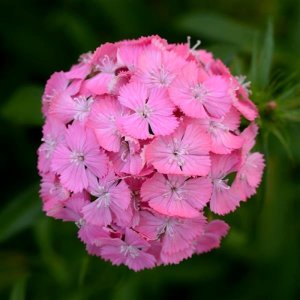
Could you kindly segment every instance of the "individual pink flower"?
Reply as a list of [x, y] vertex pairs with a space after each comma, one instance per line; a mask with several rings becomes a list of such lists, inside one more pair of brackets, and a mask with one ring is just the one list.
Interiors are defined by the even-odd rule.
[[49, 113], [58, 119], [65, 123], [69, 123], [70, 121], [75, 120], [82, 122], [86, 120], [90, 112], [94, 99], [92, 96], [87, 96], [83, 95], [71, 97], [68, 93], [62, 93], [61, 95], [56, 97], [52, 102], [50, 106]]
[[209, 179], [205, 178], [191, 178], [180, 175], [164, 175], [156, 173], [153, 177], [145, 181], [141, 188], [141, 194], [143, 201], [149, 202], [149, 206], [156, 211], [169, 216], [173, 216], [191, 218], [197, 217], [201, 215], [200, 210], [206, 205], [210, 198], [211, 194], [211, 183]]
[[162, 251], [166, 256], [184, 252], [187, 258], [191, 255], [189, 249], [193, 246], [193, 241], [202, 235], [204, 231], [204, 227], [206, 223], [205, 219], [202, 215], [198, 217], [194, 218], [178, 218], [165, 216], [158, 214], [154, 214], [150, 212], [145, 211], [141, 213], [141, 219], [139, 224], [136, 228], [142, 235], [151, 240], [155, 240], [160, 238], [162, 243]]
[[52, 164], [51, 166], [53, 171], [59, 174], [62, 185], [71, 191], [75, 192], [80, 192], [88, 187], [89, 183], [88, 178], [88, 173], [91, 173], [102, 178], [107, 173], [108, 167], [108, 163], [107, 156], [100, 150], [93, 132], [79, 123], [74, 123], [66, 129], [65, 141], [59, 144], [56, 148], [53, 154]]
[[96, 95], [101, 95], [113, 92], [116, 84], [119, 78], [117, 71], [122, 66], [118, 65], [116, 56], [117, 52], [117, 48], [115, 44], [107, 43], [96, 49], [95, 53], [93, 55], [91, 62], [94, 68], [95, 72], [92, 77], [87, 79], [85, 82], [85, 87], [92, 93]]
[[56, 148], [58, 144], [64, 140], [65, 128], [64, 124], [58, 120], [49, 117], [43, 127], [43, 134], [42, 143], [38, 150], [39, 155], [38, 160], [38, 168], [40, 173], [45, 173], [50, 171], [51, 160], [53, 153]]
[[125, 236], [124, 240], [119, 239], [107, 239], [107, 243], [101, 247], [101, 255], [104, 259], [109, 260], [115, 265], [119, 265], [123, 263], [128, 266], [131, 270], [137, 271], [141, 270], [145, 268], [150, 268], [154, 267], [156, 262], [155, 257], [147, 252], [150, 247], [149, 243], [132, 230], [126, 228]]
[[44, 93], [42, 99], [42, 105], [43, 103], [42, 110], [43, 114], [46, 115], [48, 114], [49, 107], [54, 99], [64, 93], [66, 93], [70, 95], [74, 95], [79, 91], [81, 82], [77, 80], [71, 81], [69, 79], [64, 72], [60, 71], [62, 72], [56, 72], [52, 74], [52, 75], [47, 82]]
[[162, 51], [156, 47], [150, 47], [145, 50], [140, 55], [138, 59], [137, 70], [136, 75], [137, 79], [149, 87], [154, 88], [162, 88], [170, 86], [176, 76], [184, 65], [184, 60], [174, 52], [170, 51]]
[[[172, 133], [178, 125], [176, 118], [173, 114], [174, 106], [169, 99], [166, 90], [162, 89], [154, 89], [150, 90], [146, 88], [146, 86], [137, 82], [135, 82], [124, 86], [120, 91], [119, 101], [123, 105], [133, 111], [133, 113], [120, 119], [119, 125], [121, 129], [125, 134], [137, 139], [145, 139], [149, 138], [153, 135], [166, 135]], [[163, 122], [164, 126], [160, 126]]]
[[236, 131], [238, 130], [240, 123], [240, 115], [236, 109], [232, 108], [225, 116], [219, 119], [201, 119], [196, 121], [196, 124], [200, 125], [210, 136], [211, 140], [211, 152], [218, 154], [227, 154], [232, 152], [233, 150], [241, 148], [243, 144], [243, 139]]
[[212, 180], [213, 186], [212, 195], [210, 201], [210, 207], [211, 211], [215, 213], [220, 215], [224, 215], [236, 209], [241, 199], [236, 189], [229, 185], [227, 176], [233, 172], [237, 171], [240, 161], [239, 155], [235, 151], [235, 153], [224, 155], [212, 155], [212, 166], [210, 175]]
[[198, 125], [188, 125], [186, 126], [182, 125], [174, 134], [164, 137], [159, 137], [154, 140], [148, 145], [146, 146], [145, 155], [146, 161], [154, 166], [158, 172], [165, 174], [179, 174], [187, 176], [205, 176], [209, 173], [211, 164], [210, 161], [209, 152], [211, 148], [210, 139], [208, 135]]
[[212, 117], [219, 118], [224, 116], [229, 110], [231, 105], [231, 101], [229, 91], [229, 83], [221, 76], [208, 76], [204, 71], [200, 71], [194, 63], [189, 62], [182, 70], [170, 89], [170, 97], [174, 104], [178, 106], [186, 115], [195, 118], [205, 118]]
[[117, 177], [111, 169], [106, 176], [102, 179], [98, 179], [92, 175], [91, 177], [88, 190], [92, 196], [96, 197], [96, 199], [82, 208], [82, 212], [85, 220], [89, 223], [95, 225], [102, 226], [106, 226], [112, 223], [113, 218], [117, 220], [120, 219], [120, 223], [126, 216], [125, 212], [128, 207], [130, 203], [130, 191], [128, 187], [125, 182]]
[[120, 150], [122, 136], [117, 127], [117, 122], [120, 117], [128, 114], [128, 109], [120, 105], [120, 103], [114, 98], [109, 96], [105, 96], [105, 97], [97, 99], [93, 106], [89, 117], [88, 126], [94, 129], [95, 134], [97, 138], [99, 145], [108, 151], [117, 152]]

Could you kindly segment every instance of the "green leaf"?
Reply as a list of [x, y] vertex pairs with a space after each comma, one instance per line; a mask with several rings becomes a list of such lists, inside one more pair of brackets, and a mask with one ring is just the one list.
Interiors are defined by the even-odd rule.
[[267, 28], [264, 38], [263, 44], [260, 55], [258, 64], [259, 68], [258, 77], [258, 83], [261, 88], [264, 88], [269, 84], [270, 80], [270, 73], [272, 64], [272, 60], [274, 47], [273, 30], [273, 26], [271, 22], [269, 22]]
[[217, 14], [209, 13], [190, 13], [180, 18], [177, 23], [177, 27], [182, 30], [189, 34], [193, 34], [200, 38], [203, 37], [208, 38], [212, 40], [230, 43], [238, 46], [242, 49], [247, 52], [251, 51], [254, 39], [258, 32], [255, 28], [240, 23], [225, 16]]
[[19, 88], [15, 91], [9, 100], [5, 104], [1, 109], [0, 113], [2, 117], [9, 120], [10, 122], [22, 125], [41, 125], [43, 121], [42, 122], [41, 107], [41, 98], [43, 90], [41, 86], [35, 85], [27, 85]]
[[26, 279], [28, 278], [24, 277], [17, 281], [13, 287], [10, 298], [10, 300], [25, 300], [25, 295]]
[[0, 242], [4, 241], [10, 237], [31, 225], [35, 222], [39, 214], [40, 210], [40, 202], [38, 198], [38, 185], [36, 184], [27, 189], [11, 200], [8, 204], [0, 213]]

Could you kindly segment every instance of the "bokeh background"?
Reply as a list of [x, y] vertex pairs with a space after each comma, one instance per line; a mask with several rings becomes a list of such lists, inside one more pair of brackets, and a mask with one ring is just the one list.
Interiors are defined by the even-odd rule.
[[[108, 0], [0, 0], [1, 52], [0, 113], [1, 151], [0, 252], [0, 299], [23, 300], [40, 300], [55, 299], [60, 300], [111, 299], [116, 300], [165, 299], [300, 299], [300, 125], [300, 101], [298, 84], [300, 77], [300, 0], [200, 0], [170, 1]], [[42, 214], [38, 191], [39, 178], [36, 169], [36, 150], [41, 140], [41, 127], [40, 100], [44, 85], [49, 76], [55, 71], [68, 69], [77, 59], [80, 54], [94, 49], [103, 42], [132, 38], [151, 34], [158, 34], [172, 42], [185, 42], [187, 35], [191, 35], [194, 42], [201, 38], [203, 48], [213, 51], [216, 56], [222, 58], [235, 74], [247, 74], [252, 82], [253, 92], [252, 98], [260, 108], [261, 117], [258, 121], [261, 127], [257, 149], [266, 155], [267, 166], [262, 184], [257, 195], [244, 204], [234, 213], [223, 218], [231, 224], [231, 231], [224, 240], [221, 248], [210, 253], [194, 257], [175, 266], [162, 267], [137, 273], [130, 271], [125, 267], [115, 267], [94, 257], [88, 257], [82, 243], [76, 238], [76, 225], [51, 219]]]

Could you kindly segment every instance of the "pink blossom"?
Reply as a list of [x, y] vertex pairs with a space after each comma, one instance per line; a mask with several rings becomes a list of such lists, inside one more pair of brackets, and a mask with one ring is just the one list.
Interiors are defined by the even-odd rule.
[[107, 172], [108, 168], [106, 155], [100, 150], [95, 137], [91, 129], [85, 128], [79, 123], [75, 123], [70, 125], [66, 131], [65, 137], [65, 141], [59, 144], [53, 154], [52, 165], [52, 170], [60, 175], [60, 180], [63, 186], [74, 192], [79, 192], [88, 187], [88, 174], [89, 172], [102, 178]]
[[149, 202], [149, 206], [158, 212], [170, 216], [174, 216], [191, 218], [196, 217], [201, 215], [200, 211], [206, 204], [209, 200], [211, 195], [211, 182], [206, 178], [191, 178], [178, 175], [164, 175], [156, 173], [152, 178], [145, 181], [142, 186], [141, 191], [142, 199]]
[[[119, 99], [120, 103], [135, 112], [120, 119], [119, 126], [125, 134], [137, 139], [146, 139], [154, 135], [166, 135], [172, 133], [178, 125], [177, 119], [173, 116], [174, 105], [169, 100], [167, 92], [163, 89], [154, 89], [150, 90], [144, 85], [136, 82], [124, 86], [120, 91]], [[164, 126], [160, 126], [163, 122]]]
[[182, 126], [172, 135], [164, 137], [159, 137], [152, 141], [146, 148], [146, 158], [147, 162], [152, 164], [156, 168], [158, 172], [165, 174], [180, 174], [188, 176], [205, 176], [209, 173], [210, 167], [210, 160], [209, 153], [211, 146], [209, 137], [198, 125], [189, 125], [187, 126]]
[[44, 93], [42, 99], [42, 111], [44, 115], [48, 114], [49, 107], [54, 99], [65, 93], [69, 95], [74, 95], [79, 91], [81, 82], [77, 80], [71, 81], [69, 79], [64, 72], [55, 72], [49, 79], [47, 82]]
[[108, 239], [106, 244], [101, 247], [101, 255], [104, 259], [109, 260], [115, 265], [119, 265], [123, 263], [135, 271], [141, 270], [145, 268], [150, 268], [154, 267], [155, 263], [155, 257], [146, 251], [150, 248], [150, 244], [139, 236], [139, 235], [130, 229], [126, 229], [125, 237], [124, 241], [120, 239]]
[[243, 144], [243, 137], [239, 136], [237, 130], [240, 124], [240, 114], [233, 107], [225, 116], [219, 119], [203, 119], [197, 120], [197, 124], [201, 126], [210, 136], [211, 140], [211, 152], [218, 154], [227, 154], [232, 152], [233, 150], [241, 148]]
[[228, 213], [236, 209], [241, 199], [236, 189], [229, 185], [228, 182], [229, 179], [226, 176], [236, 171], [240, 162], [239, 157], [237, 153], [231, 153], [233, 154], [221, 155], [212, 155], [212, 162], [211, 177], [213, 185], [213, 189], [212, 194], [210, 201], [210, 207], [211, 211], [217, 214], [223, 215]]
[[100, 226], [104, 225], [108, 225], [112, 223], [113, 217], [117, 220], [117, 216], [122, 220], [126, 216], [125, 212], [129, 205], [130, 201], [130, 191], [127, 186], [125, 182], [117, 177], [111, 169], [104, 178], [98, 180], [95, 176], [90, 176], [89, 186], [88, 190], [92, 196], [97, 198], [92, 202], [83, 207], [82, 212], [86, 221], [91, 224]]
[[92, 105], [94, 101], [94, 98], [90, 96], [81, 95], [77, 97], [72, 97], [66, 93], [62, 93], [61, 95], [55, 98], [52, 102], [50, 106], [49, 113], [58, 119], [65, 123], [69, 123], [70, 121], [75, 120], [82, 122], [86, 120], [90, 112]]
[[118, 129], [117, 124], [118, 119], [122, 116], [128, 114], [128, 110], [120, 105], [118, 101], [114, 98], [109, 96], [105, 96], [105, 97], [97, 99], [96, 103], [93, 106], [89, 117], [88, 126], [94, 129], [95, 134], [97, 138], [99, 145], [108, 151], [117, 152], [120, 150], [122, 136]]
[[184, 61], [181, 57], [176, 55], [175, 52], [169, 51], [162, 51], [154, 47], [150, 47], [144, 51], [139, 57], [136, 76], [137, 76], [138, 80], [152, 88], [156, 88], [167, 87], [171, 85], [176, 76], [184, 65]]
[[51, 160], [53, 153], [56, 148], [58, 144], [64, 140], [65, 128], [64, 124], [54, 118], [49, 117], [43, 127], [43, 134], [42, 143], [38, 150], [39, 157], [38, 158], [38, 168], [40, 173], [46, 173], [50, 171]]
[[[161, 265], [176, 264], [197, 254], [207, 252], [220, 246], [221, 240], [230, 228], [224, 221], [215, 219], [214, 214], [224, 215], [233, 211], [255, 193], [261, 181], [265, 163], [262, 153], [252, 152], [258, 130], [254, 122], [259, 112], [251, 99], [250, 84], [244, 76], [233, 76], [225, 65], [204, 49], [198, 49], [199, 41], [192, 46], [189, 37], [187, 43], [172, 44], [155, 35], [138, 39], [102, 44], [94, 51], [81, 55], [79, 61], [68, 70], [54, 73], [47, 82], [42, 100], [42, 109], [45, 119], [42, 142], [38, 150], [38, 171], [42, 178], [40, 192], [44, 213], [53, 218], [72, 222], [77, 226], [79, 239], [84, 243], [87, 253], [110, 261], [115, 265], [124, 264], [136, 271]], [[250, 119], [251, 123], [246, 129], [242, 130]]]
[[196, 118], [208, 118], [209, 116], [219, 118], [225, 115], [229, 110], [231, 105], [231, 101], [229, 93], [229, 86], [226, 80], [220, 76], [208, 76], [204, 71], [200, 71], [195, 64], [191, 62], [184, 67], [179, 75], [170, 89], [170, 97], [174, 104], [179, 106], [182, 111], [188, 116]]

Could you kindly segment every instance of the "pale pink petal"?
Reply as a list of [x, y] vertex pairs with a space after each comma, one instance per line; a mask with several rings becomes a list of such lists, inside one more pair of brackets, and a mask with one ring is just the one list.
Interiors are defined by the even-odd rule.
[[110, 93], [110, 86], [113, 82], [115, 78], [115, 75], [113, 74], [100, 73], [85, 81], [85, 88], [95, 95], [102, 95], [108, 93]]
[[221, 155], [213, 154], [211, 156], [212, 165], [211, 163], [211, 177], [214, 179], [221, 179], [226, 175], [237, 170], [240, 163], [240, 156], [238, 152], [233, 152], [233, 153], [225, 155]]
[[81, 240], [82, 241], [87, 244], [93, 244], [98, 246], [99, 247], [104, 243], [104, 239], [109, 238], [109, 233], [100, 226], [96, 226], [89, 223], [83, 222], [85, 223], [80, 226], [80, 228], [78, 232], [78, 236]]
[[229, 94], [229, 88], [228, 84], [225, 79], [220, 76], [212, 76], [203, 82], [203, 86], [205, 93], [203, 96], [203, 104], [209, 115], [213, 117], [219, 118], [225, 115], [229, 111], [231, 104], [231, 100]]
[[221, 238], [225, 236], [228, 233], [229, 227], [224, 221], [218, 220], [213, 220], [206, 225], [205, 231], [202, 236], [198, 239], [195, 245], [195, 252], [198, 254], [211, 251], [212, 249], [217, 248], [219, 247], [221, 242]]
[[76, 110], [76, 106], [75, 103], [70, 95], [66, 90], [64, 93], [60, 93], [59, 95], [54, 98], [50, 106], [49, 113], [63, 122], [66, 123], [70, 122], [73, 119], [75, 110]]
[[134, 113], [132, 114], [127, 116], [121, 117], [118, 121], [118, 125], [120, 129], [120, 131], [126, 135], [130, 136], [137, 139], [146, 139], [150, 137], [149, 128], [149, 124], [146, 118], [141, 117], [138, 113]]
[[255, 192], [262, 179], [263, 170], [265, 166], [263, 155], [257, 152], [256, 152], [247, 156], [247, 157], [238, 172], [235, 180], [233, 184], [240, 196], [244, 201], [249, 197], [253, 195]]
[[119, 99], [120, 103], [126, 107], [127, 107], [134, 111], [144, 106], [149, 95], [148, 90], [145, 85], [135, 82], [128, 84], [121, 88], [120, 93]]
[[170, 253], [162, 251], [161, 252], [160, 257], [164, 265], [174, 264], [178, 264], [179, 263], [183, 260], [191, 257], [193, 253], [193, 248], [192, 246], [182, 250], [175, 253]]
[[241, 199], [237, 192], [234, 188], [228, 186], [222, 182], [220, 183], [215, 181], [212, 194], [210, 201], [210, 207], [211, 211], [217, 214], [222, 215], [228, 214], [230, 212], [234, 211], [239, 205]]
[[93, 128], [99, 144], [106, 150], [116, 152], [120, 150], [121, 136], [117, 127], [116, 122], [118, 118], [126, 113], [126, 109], [119, 104], [116, 100], [110, 97], [106, 97], [105, 99], [100, 99], [93, 105], [89, 119], [87, 125]]
[[82, 211], [85, 221], [93, 225], [101, 226], [105, 226], [109, 225], [112, 221], [112, 216], [110, 208], [108, 207], [104, 201], [94, 201], [89, 204], [83, 207]]

